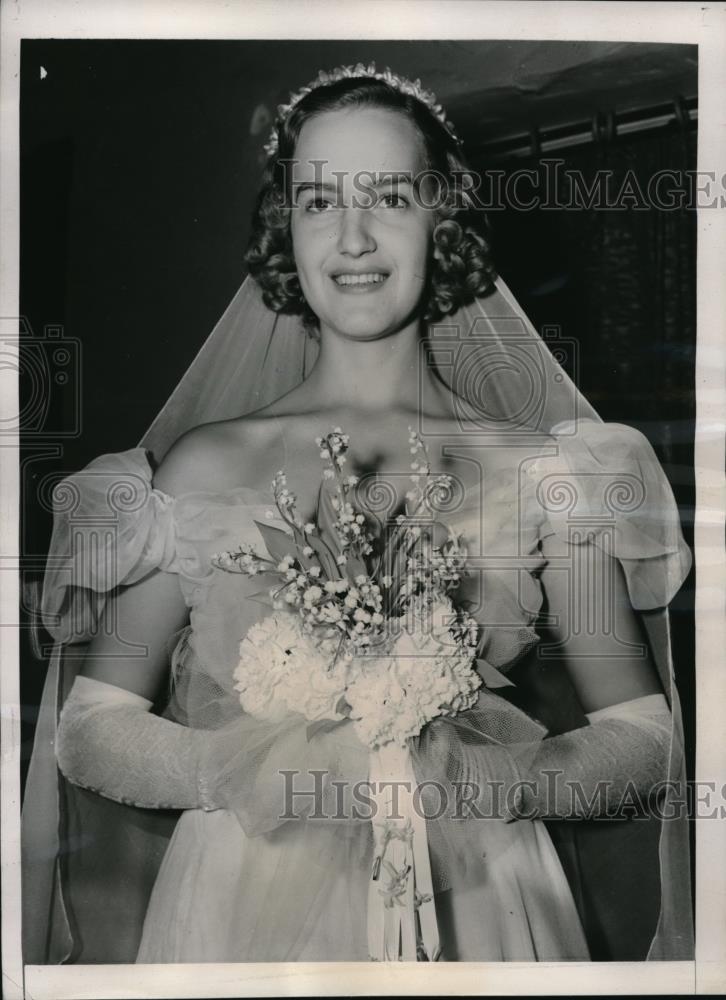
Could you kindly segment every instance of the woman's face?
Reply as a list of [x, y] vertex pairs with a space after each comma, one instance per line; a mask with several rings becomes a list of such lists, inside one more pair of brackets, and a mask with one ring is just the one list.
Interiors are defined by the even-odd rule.
[[434, 222], [433, 212], [414, 201], [414, 179], [424, 167], [423, 143], [416, 129], [404, 115], [380, 109], [368, 108], [328, 112], [308, 121], [301, 130], [291, 170], [293, 202], [291, 229], [294, 255], [302, 291], [322, 326], [353, 339], [376, 339], [398, 331], [413, 321], [422, 298]]

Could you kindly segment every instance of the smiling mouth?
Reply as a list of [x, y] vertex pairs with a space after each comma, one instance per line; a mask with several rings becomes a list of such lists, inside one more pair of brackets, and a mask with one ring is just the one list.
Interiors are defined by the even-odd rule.
[[379, 286], [387, 280], [388, 275], [378, 272], [357, 274], [349, 273], [343, 273], [331, 276], [338, 287], [357, 288], [372, 287]]

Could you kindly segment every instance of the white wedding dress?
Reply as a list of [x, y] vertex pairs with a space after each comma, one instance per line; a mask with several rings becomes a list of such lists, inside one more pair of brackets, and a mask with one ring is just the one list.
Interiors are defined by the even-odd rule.
[[[370, 823], [318, 828], [310, 822], [288, 822], [265, 832], [245, 832], [235, 812], [188, 810], [181, 815], [157, 876], [146, 915], [137, 961], [141, 963], [275, 961], [367, 961], [366, 904], [371, 866]], [[632, 593], [646, 589], [655, 594], [676, 555], [668, 544], [657, 505], [653, 514], [643, 507], [614, 513], [602, 499], [603, 475], [631, 473], [647, 483], [651, 496], [660, 497], [664, 475], [643, 448], [641, 436], [630, 428], [586, 422], [576, 434], [563, 433], [551, 458], [533, 460], [533, 448], [499, 450], [497, 470], [455, 510], [440, 516], [467, 539], [470, 555], [481, 559], [485, 626], [482, 650], [485, 672], [479, 705], [505, 732], [529, 725], [528, 717], [496, 694], [497, 677], [537, 643], [534, 623], [542, 605], [540, 540], [552, 531], [568, 538], [563, 505], [547, 508], [542, 488], [548, 476], [576, 474], [578, 510], [614, 529], [615, 547]], [[153, 488], [146, 452], [135, 449], [99, 458], [73, 480], [80, 492], [82, 512], [90, 523], [109, 504], [109, 483], [132, 480], [137, 499], [118, 515], [114, 557], [108, 564], [108, 579], [88, 579], [79, 599], [99, 602], [115, 585], [134, 582], [155, 568], [177, 574], [190, 612], [190, 624], [175, 653], [174, 718], [201, 729], [239, 713], [242, 733], [244, 724], [232, 679], [241, 637], [264, 613], [263, 606], [247, 599], [260, 583], [214, 568], [212, 556], [245, 542], [261, 545], [255, 521], [280, 522], [268, 496], [247, 488], [170, 497]], [[543, 822], [480, 821], [469, 841], [474, 845], [466, 880], [439, 880], [436, 902], [443, 961], [539, 961], [588, 960], [588, 948], [570, 887]], [[58, 613], [70, 613], [66, 599], [67, 574], [58, 571]], [[57, 520], [57, 540], [73, 528]], [[497, 776], [486, 772], [486, 753], [481, 753], [482, 778]], [[303, 769], [305, 761], [290, 759], [281, 763]], [[74, 567], [76, 581], [85, 568], [77, 561]]]

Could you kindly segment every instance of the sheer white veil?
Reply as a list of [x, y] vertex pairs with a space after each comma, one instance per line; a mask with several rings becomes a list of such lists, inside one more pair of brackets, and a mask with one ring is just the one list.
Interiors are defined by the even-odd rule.
[[[434, 367], [442, 380], [451, 388], [461, 420], [495, 429], [498, 425], [526, 434], [548, 434], [560, 423], [580, 419], [598, 420], [596, 412], [572, 382], [555, 355], [567, 346], [554, 341], [549, 346], [542, 340], [501, 278], [497, 278], [491, 292], [428, 327], [428, 337], [422, 341], [422, 364]], [[299, 317], [274, 313], [264, 305], [258, 285], [248, 276], [170, 397], [140, 441], [159, 461], [182, 433], [202, 423], [233, 418], [266, 406], [300, 383], [311, 372], [318, 355], [318, 342], [304, 333]]]

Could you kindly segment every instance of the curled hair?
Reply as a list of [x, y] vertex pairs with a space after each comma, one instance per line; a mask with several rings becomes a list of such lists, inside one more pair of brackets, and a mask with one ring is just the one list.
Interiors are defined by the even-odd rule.
[[319, 321], [303, 296], [294, 259], [290, 223], [292, 194], [287, 166], [293, 159], [297, 141], [304, 123], [326, 112], [350, 108], [379, 108], [403, 114], [413, 123], [423, 141], [426, 171], [434, 174], [439, 180], [441, 196], [434, 205], [435, 219], [427, 280], [421, 314], [426, 322], [435, 322], [491, 289], [495, 274], [489, 246], [487, 223], [481, 211], [475, 211], [471, 195], [472, 174], [462, 158], [458, 143], [422, 102], [395, 89], [382, 80], [361, 77], [345, 79], [314, 89], [295, 105], [290, 114], [277, 124], [277, 151], [267, 162], [252, 221], [252, 233], [245, 257], [250, 273], [260, 286], [265, 304], [275, 312], [300, 315], [308, 332], [314, 335]]

